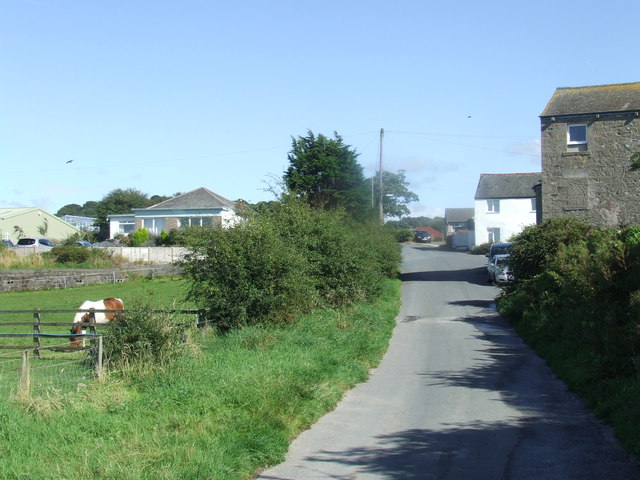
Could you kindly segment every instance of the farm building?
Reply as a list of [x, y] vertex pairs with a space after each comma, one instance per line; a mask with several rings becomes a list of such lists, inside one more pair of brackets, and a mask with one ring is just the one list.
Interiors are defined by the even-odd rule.
[[11, 240], [15, 243], [19, 238], [26, 237], [30, 237], [47, 238], [55, 242], [59, 242], [74, 234], [79, 233], [80, 230], [59, 218], [39, 208], [31, 207], [29, 208], [0, 208], [0, 236], [2, 239]]

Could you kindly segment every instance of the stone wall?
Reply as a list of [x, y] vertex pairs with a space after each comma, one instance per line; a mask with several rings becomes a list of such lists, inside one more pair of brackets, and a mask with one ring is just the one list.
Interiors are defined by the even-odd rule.
[[[633, 113], [628, 114], [590, 115], [567, 117], [543, 117], [541, 126], [542, 156], [542, 219], [572, 217], [600, 226], [611, 227], [640, 224], [640, 172], [630, 172], [630, 156], [640, 149], [640, 119]], [[567, 124], [587, 124], [587, 150], [582, 152], [567, 152]]]
[[153, 265], [143, 266], [129, 265], [120, 269], [61, 269], [39, 270], [6, 270], [0, 271], [0, 292], [51, 289], [61, 289], [84, 285], [118, 283], [126, 281], [133, 276], [141, 276], [152, 277], [158, 275], [163, 276], [180, 274], [179, 269], [172, 265]]

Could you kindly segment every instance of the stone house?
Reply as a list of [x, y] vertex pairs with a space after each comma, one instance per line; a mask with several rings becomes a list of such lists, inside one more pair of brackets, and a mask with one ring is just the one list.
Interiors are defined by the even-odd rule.
[[533, 173], [497, 174], [481, 174], [475, 196], [475, 245], [508, 241], [512, 236], [521, 232], [525, 226], [536, 224], [536, 216], [537, 204], [534, 186], [540, 183], [541, 172]]
[[557, 89], [540, 116], [542, 156], [542, 219], [562, 217], [573, 217], [600, 226], [610, 227], [640, 224], [640, 171], [632, 172], [630, 168], [630, 156], [640, 149], [640, 82], [630, 83]]
[[144, 227], [153, 235], [160, 235], [163, 229], [167, 232], [174, 229], [189, 226], [212, 226], [216, 225], [231, 226], [238, 221], [235, 203], [205, 188], [201, 188], [182, 194], [149, 207], [134, 209], [132, 214], [108, 215], [111, 239], [117, 234], [128, 235]]

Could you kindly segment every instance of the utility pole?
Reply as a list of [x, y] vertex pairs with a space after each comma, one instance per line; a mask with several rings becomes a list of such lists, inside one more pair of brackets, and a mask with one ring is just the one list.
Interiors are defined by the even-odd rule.
[[384, 224], [383, 197], [384, 199], [383, 180], [383, 148], [384, 130], [385, 129], [381, 128], [380, 133], [380, 147], [379, 170], [379, 212], [380, 220], [381, 224]]

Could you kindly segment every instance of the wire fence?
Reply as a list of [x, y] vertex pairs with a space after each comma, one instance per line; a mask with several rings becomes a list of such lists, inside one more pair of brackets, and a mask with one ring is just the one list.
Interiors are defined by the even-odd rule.
[[38, 349], [13, 350], [0, 353], [0, 397], [7, 399], [15, 395], [35, 397], [64, 394], [76, 392], [87, 386], [101, 374], [102, 359], [101, 338], [94, 348], [77, 352], [59, 351], [55, 349], [64, 347], [69, 344], [54, 345]]
[[[72, 393], [80, 391], [102, 374], [102, 334], [94, 333], [100, 325], [95, 323], [94, 313], [99, 312], [111, 312], [107, 310], [86, 310], [91, 316], [90, 321], [73, 325], [86, 325], [90, 333], [60, 333], [69, 331], [68, 314], [83, 310], [38, 310], [0, 311], [0, 318], [4, 315], [33, 317], [31, 321], [20, 321], [0, 322], [0, 327], [7, 330], [0, 332], [0, 401], [16, 395], [35, 397]], [[170, 314], [175, 318], [175, 328], [204, 328], [208, 323], [202, 310], [188, 309], [186, 310], [152, 310], [148, 313]], [[82, 346], [70, 347], [70, 337], [83, 337]], [[46, 328], [57, 333], [42, 333], [41, 328]], [[64, 314], [64, 320], [56, 318], [59, 314]], [[28, 328], [33, 331], [27, 333], [23, 330]], [[50, 321], [43, 321], [43, 315]]]

